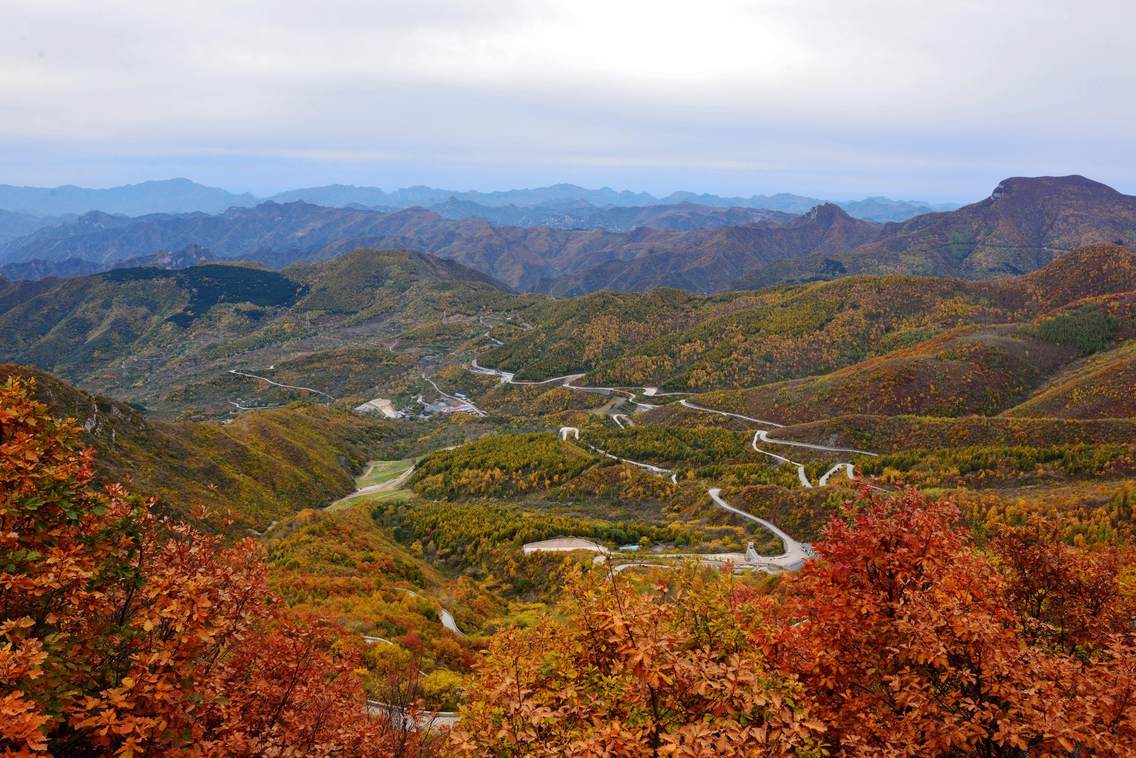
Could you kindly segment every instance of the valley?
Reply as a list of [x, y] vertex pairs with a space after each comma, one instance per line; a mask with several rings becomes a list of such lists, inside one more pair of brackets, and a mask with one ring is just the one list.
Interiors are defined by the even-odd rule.
[[900, 3], [881, 0], [642, 2], [474, 0], [196, 3], [12, 2], [0, 14], [0, 721], [2, 758], [1136, 758], [1136, 194], [1133, 2]]
[[[840, 609], [810, 588], [823, 577], [857, 596], [841, 577], [912, 569], [921, 560], [962, 562], [999, 555], [994, 574], [1021, 582], [1001, 544], [1027, 536], [1100, 580], [1120, 615], [1101, 622], [1109, 634], [1123, 634], [1136, 498], [1136, 415], [1131, 388], [1136, 253], [1117, 244], [1080, 247], [1027, 274], [988, 280], [866, 275], [704, 295], [670, 289], [563, 297], [521, 293], [461, 264], [418, 253], [368, 249], [277, 271], [225, 262], [182, 269], [128, 268], [72, 279], [6, 283], [0, 293], [0, 332], [16, 363], [2, 367], [9, 384], [28, 380], [52, 414], [76, 418], [82, 442], [96, 450], [95, 482], [116, 482], [157, 498], [153, 513], [190, 523], [228, 544], [247, 537], [263, 560], [265, 588], [290, 618], [319, 621], [356, 662], [361, 712], [433, 755], [457, 745], [472, 755], [494, 740], [492, 708], [518, 703], [485, 679], [510, 661], [543, 672], [548, 654], [587, 668], [592, 650], [633, 657], [645, 642], [606, 647], [577, 636], [602, 627], [620, 603], [637, 640], [650, 639], [658, 613], [676, 638], [702, 634], [703, 617], [723, 634], [754, 639], [773, 633], [813, 646], [798, 614], [820, 621]], [[793, 652], [784, 660], [776, 646], [759, 662], [811, 692], [824, 692]], [[665, 648], [680, 657], [725, 651], [704, 641]], [[538, 728], [550, 734], [573, 718], [560, 705]], [[913, 559], [910, 532], [943, 551]], [[1116, 660], [1102, 654], [1091, 665], [1119, 677]], [[639, 676], [619, 663], [621, 682]]]

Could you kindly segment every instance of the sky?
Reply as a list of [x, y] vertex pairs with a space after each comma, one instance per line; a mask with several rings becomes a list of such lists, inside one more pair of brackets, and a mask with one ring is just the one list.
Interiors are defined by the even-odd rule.
[[179, 176], [237, 191], [263, 193], [335, 182], [394, 188], [413, 184], [488, 190], [570, 182], [663, 193], [681, 189], [730, 195], [791, 192], [835, 200], [880, 195], [940, 201], [980, 199], [1005, 176], [1082, 174], [1136, 194], [1136, 69], [1131, 55], [1136, 4], [1130, 0], [679, 0], [193, 0], [0, 0], [0, 184], [105, 186]]

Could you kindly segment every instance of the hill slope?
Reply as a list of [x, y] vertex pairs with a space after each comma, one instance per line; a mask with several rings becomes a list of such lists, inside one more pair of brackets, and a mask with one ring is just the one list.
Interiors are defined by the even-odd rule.
[[1059, 374], [1024, 402], [1005, 411], [1005, 416], [1020, 417], [1092, 418], [1111, 418], [1136, 417], [1136, 341], [1131, 341], [1118, 348], [1093, 356], [1081, 364], [1076, 365]]
[[958, 416], [976, 413], [990, 416], [1016, 404], [1047, 377], [1074, 359], [1077, 353], [1071, 348], [1046, 343], [1019, 326], [963, 327], [945, 333], [915, 347], [896, 351], [823, 375], [758, 386], [748, 389], [710, 393], [694, 398], [700, 404], [788, 424], [847, 414]]
[[212, 512], [211, 524], [220, 524], [227, 513], [236, 519], [233, 529], [248, 527], [261, 530], [270, 523], [305, 508], [317, 508], [355, 489], [353, 474], [383, 446], [399, 434], [397, 425], [330, 408], [313, 405], [299, 405], [245, 414], [229, 425], [160, 422], [151, 420], [125, 404], [84, 392], [44, 372], [20, 366], [0, 365], [0, 383], [12, 375], [34, 378], [37, 384], [36, 395], [57, 416], [75, 418], [84, 430], [85, 441], [95, 449], [100, 479], [105, 482], [131, 482], [134, 490], [159, 497], [159, 508], [182, 517], [190, 517], [199, 506]]
[[592, 380], [623, 385], [651, 384], [674, 389], [702, 389], [751, 386], [823, 373], [878, 355], [918, 344], [945, 330], [970, 325], [1024, 322], [1089, 297], [1136, 290], [1136, 254], [1124, 248], [1109, 245], [1084, 248], [1026, 276], [985, 282], [909, 277], [847, 277], [836, 281], [702, 297], [670, 291], [618, 295], [603, 293], [550, 303], [528, 314], [536, 328], [484, 353], [481, 363], [517, 372], [519, 378], [539, 379], [586, 370]]
[[951, 212], [925, 214], [900, 224], [887, 224], [877, 240], [829, 258], [838, 262], [818, 256], [795, 262], [781, 262], [766, 268], [744, 283], [751, 287], [790, 279], [848, 273], [894, 273], [981, 278], [1028, 272], [1042, 267], [1078, 247], [1101, 243], [1136, 246], [1136, 197], [1125, 195], [1101, 183], [1077, 175], [1061, 177], [1012, 178], [1002, 181], [986, 199]]
[[[265, 374], [264, 367], [327, 351], [339, 351], [356, 345], [373, 349], [405, 332], [459, 317], [473, 330], [475, 313], [513, 308], [518, 302], [487, 277], [452, 262], [405, 252], [358, 250], [324, 264], [276, 272], [236, 265], [202, 265], [174, 272], [154, 268], [122, 269], [83, 278], [0, 284], [0, 339], [7, 360], [36, 365], [94, 390], [137, 401], [166, 413], [188, 407], [228, 407], [258, 386], [228, 373], [231, 368]], [[358, 379], [369, 376], [356, 365], [328, 360], [321, 366], [332, 376], [324, 385], [335, 385], [336, 372], [352, 371]], [[372, 361], [377, 374], [387, 371], [385, 361]], [[275, 402], [300, 397], [294, 394], [271, 398]]]

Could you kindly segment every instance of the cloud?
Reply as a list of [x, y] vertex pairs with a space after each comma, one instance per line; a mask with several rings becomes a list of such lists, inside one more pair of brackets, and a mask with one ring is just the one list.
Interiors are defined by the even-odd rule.
[[1126, 35], [1136, 21], [1136, 6], [1129, 2], [893, 2], [886, 0], [705, 0], [701, 3], [635, 0], [429, 0], [401, 1], [85, 2], [0, 0], [0, 173], [0, 180], [46, 183], [63, 172], [102, 176], [117, 162], [119, 175], [199, 166], [222, 184], [299, 183], [362, 173], [381, 183], [427, 175], [488, 186], [505, 181], [552, 181], [569, 176], [666, 190], [666, 182], [689, 181], [691, 189], [765, 191], [791, 189], [819, 194], [882, 192], [969, 196], [1006, 173], [1087, 172], [1121, 184], [1135, 180], [1129, 134], [1136, 111], [1136, 67], [1130, 66]]

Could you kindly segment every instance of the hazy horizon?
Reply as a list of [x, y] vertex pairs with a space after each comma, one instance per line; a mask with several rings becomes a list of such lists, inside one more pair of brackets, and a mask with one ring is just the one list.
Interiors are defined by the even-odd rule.
[[959, 203], [981, 198], [1006, 176], [1082, 174], [1123, 190], [1136, 186], [1136, 163], [1128, 126], [1136, 115], [1136, 67], [1130, 66], [1128, 32], [1136, 22], [1136, 5], [1113, 1], [931, 5], [875, 0], [858, 2], [713, 0], [695, 7], [685, 3], [521, 0], [423, 0], [414, 4], [351, 1], [109, 5], [53, 0], [32, 4], [0, 0], [6, 22], [0, 29], [0, 184], [105, 187], [181, 175], [207, 185], [263, 196], [294, 187], [349, 184], [395, 188], [415, 185], [487, 191], [564, 183], [666, 194], [675, 190], [744, 196], [785, 192], [841, 201], [872, 196]]
[[[259, 200], [269, 200], [278, 195], [293, 191], [335, 186], [379, 189], [388, 193], [421, 187], [461, 194], [471, 192], [487, 194], [512, 191], [536, 190], [563, 185], [573, 185], [588, 191], [612, 190], [616, 192], [645, 193], [661, 200], [673, 194], [689, 192], [714, 196], [748, 198], [755, 196], [774, 196], [780, 194], [788, 194], [835, 202], [848, 202], [880, 197], [898, 201], [924, 201], [928, 198], [914, 197], [898, 197], [881, 192], [845, 197], [824, 196], [819, 193], [802, 192], [788, 193], [779, 191], [744, 193], [740, 192], [716, 192], [712, 189], [702, 190], [692, 190], [686, 187], [677, 187], [663, 191], [653, 191], [645, 189], [607, 184], [583, 185], [567, 181], [553, 181], [543, 184], [490, 187], [479, 186], [461, 187], [430, 185], [420, 182], [396, 185], [365, 184], [342, 182], [330, 182], [319, 185], [288, 185], [263, 191], [240, 189], [201, 181], [191, 176], [165, 176], [148, 178], [122, 184], [94, 185], [66, 182], [58, 184], [19, 184], [8, 182], [0, 182], [0, 186], [6, 186], [44, 190], [49, 190], [67, 187], [85, 190], [111, 190], [151, 183], [187, 181], [206, 188], [223, 190], [236, 195], [248, 194]], [[977, 197], [955, 201], [928, 201], [933, 203], [972, 202], [982, 199]], [[993, 189], [993, 184], [985, 193]]]
[[[341, 182], [331, 182], [325, 185], [287, 186], [262, 192], [243, 190], [198, 181], [192, 177], [172, 176], [144, 179], [131, 183], [99, 186], [68, 183], [55, 185], [15, 184], [0, 182], [0, 186], [16, 187], [23, 189], [50, 190], [64, 188], [100, 191], [112, 190], [152, 183], [186, 181], [208, 189], [221, 190], [237, 195], [251, 195], [257, 202], [274, 200], [279, 195], [290, 192], [336, 186], [376, 189], [389, 193], [418, 188], [427, 188], [437, 191], [452, 192], [456, 195], [473, 192], [485, 194], [514, 191], [531, 191], [569, 184], [590, 192], [607, 190], [651, 195], [658, 200], [666, 199], [672, 194], [688, 192], [723, 198], [735, 197], [746, 199], [756, 196], [772, 197], [781, 194], [808, 197], [826, 202], [845, 203], [880, 198], [900, 202], [925, 202], [935, 206], [961, 206], [980, 201], [989, 195], [998, 182], [994, 183], [981, 194], [955, 200], [942, 200], [923, 197], [901, 197], [878, 192], [846, 197], [836, 197], [807, 192], [789, 193], [778, 192], [730, 193], [682, 188], [654, 192], [640, 188], [606, 185], [586, 186], [564, 181], [539, 185], [490, 187], [446, 187], [418, 183], [395, 186], [383, 186], [375, 184], [353, 184]], [[1110, 185], [1116, 190], [1129, 195], [1125, 188]], [[1098, 181], [1091, 175], [1087, 179]]]

